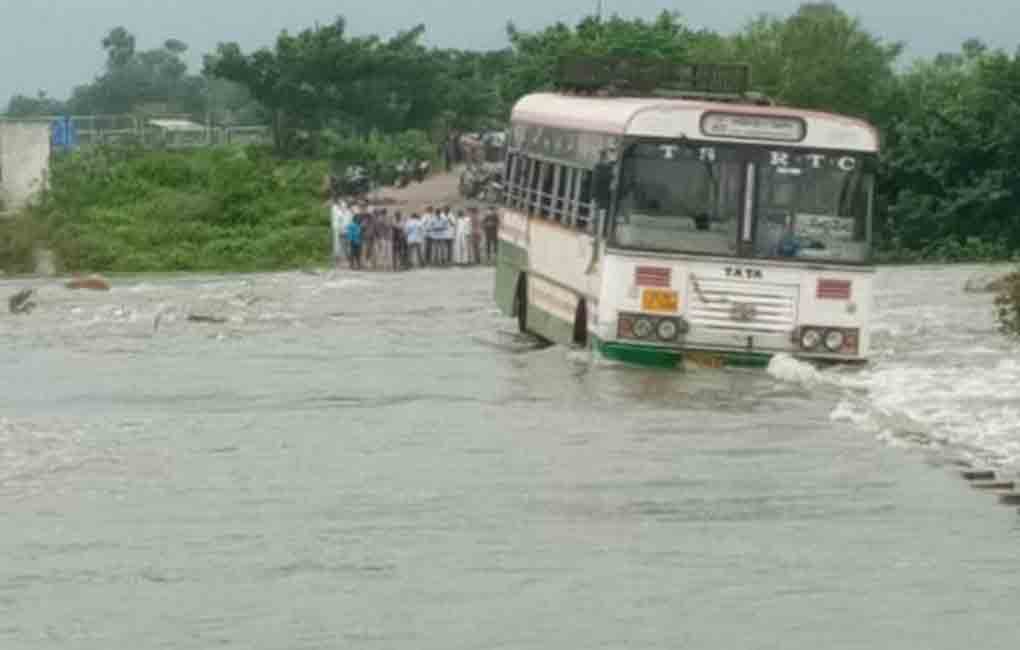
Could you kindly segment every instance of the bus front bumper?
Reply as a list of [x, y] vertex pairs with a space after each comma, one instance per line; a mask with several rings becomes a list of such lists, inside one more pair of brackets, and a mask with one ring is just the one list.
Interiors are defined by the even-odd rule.
[[644, 366], [664, 368], [673, 368], [682, 367], [687, 363], [710, 368], [734, 367], [739, 368], [766, 368], [774, 355], [770, 353], [702, 350], [684, 350], [652, 346], [639, 345], [615, 341], [611, 342], [595, 340], [595, 348], [605, 358], [626, 363]]
[[[605, 341], [594, 339], [594, 349], [606, 359], [641, 366], [663, 368], [679, 368], [689, 364], [700, 367], [717, 369], [724, 368], [745, 368], [762, 369], [767, 367], [774, 356], [781, 353], [771, 352], [700, 349], [681, 349], [635, 344], [617, 341]], [[824, 365], [831, 364], [866, 364], [866, 358], [828, 358], [817, 355], [806, 356], [790, 355], [807, 362]]]

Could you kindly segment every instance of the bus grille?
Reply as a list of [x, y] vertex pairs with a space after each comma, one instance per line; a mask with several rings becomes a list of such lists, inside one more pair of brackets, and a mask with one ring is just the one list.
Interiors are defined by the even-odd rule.
[[688, 317], [692, 326], [721, 330], [787, 334], [792, 332], [796, 325], [799, 288], [795, 286], [767, 284], [754, 281], [746, 282], [732, 280], [702, 279], [691, 275], [690, 282]]

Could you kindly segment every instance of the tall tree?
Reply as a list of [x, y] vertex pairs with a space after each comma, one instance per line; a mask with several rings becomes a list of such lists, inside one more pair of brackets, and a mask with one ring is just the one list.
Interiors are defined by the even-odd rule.
[[246, 87], [254, 97], [272, 112], [277, 147], [289, 150], [301, 132], [315, 133], [327, 127], [346, 132], [363, 133], [374, 129], [389, 131], [429, 127], [442, 107], [434, 88], [440, 72], [436, 59], [420, 42], [425, 30], [420, 26], [399, 33], [387, 41], [376, 36], [354, 37], [348, 36], [346, 20], [339, 18], [331, 24], [305, 30], [297, 34], [281, 33], [273, 49], [263, 48], [246, 55], [236, 43], [221, 44], [215, 54], [206, 58], [205, 69], [207, 75], [233, 81]]
[[902, 51], [902, 44], [884, 42], [864, 29], [859, 20], [848, 15], [831, 2], [803, 4], [794, 15], [786, 19], [765, 15], [759, 17], [733, 38], [734, 53], [739, 59], [752, 64], [755, 87], [782, 102], [798, 106], [829, 110], [861, 116], [871, 116], [885, 100], [895, 83], [894, 63]]
[[935, 246], [963, 244], [970, 238], [979, 238], [1013, 251], [1020, 248], [1020, 111], [1020, 56], [988, 50], [982, 43], [968, 40], [960, 52], [938, 56], [934, 61], [918, 63], [902, 77], [895, 116], [886, 128], [888, 142], [884, 175], [884, 188], [889, 206], [884, 235], [904, 248], [923, 250]]
[[102, 41], [102, 45], [107, 54], [107, 69], [111, 70], [128, 65], [135, 55], [136, 39], [124, 26], [119, 26], [112, 29]]
[[503, 91], [505, 101], [512, 102], [530, 92], [549, 87], [553, 81], [553, 73], [560, 58], [569, 55], [613, 56], [658, 59], [677, 62], [696, 62], [716, 59], [728, 49], [723, 39], [711, 32], [691, 30], [677, 13], [663, 12], [655, 20], [627, 19], [616, 16], [605, 20], [594, 16], [586, 17], [573, 27], [561, 22], [540, 31], [531, 33], [520, 31], [512, 23], [507, 27], [515, 59]]
[[141, 51], [136, 50], [136, 38], [122, 26], [111, 30], [101, 43], [107, 54], [106, 70], [91, 83], [77, 87], [68, 103], [71, 109], [78, 113], [128, 113], [147, 105], [156, 105], [170, 112], [203, 114], [205, 103], [205, 81], [200, 77], [188, 75], [187, 66], [182, 57], [187, 49], [187, 45], [176, 39], [169, 39], [159, 48]]
[[10, 117], [51, 116], [63, 114], [66, 110], [66, 103], [50, 97], [43, 91], [39, 91], [35, 98], [19, 94], [12, 97], [5, 113]]

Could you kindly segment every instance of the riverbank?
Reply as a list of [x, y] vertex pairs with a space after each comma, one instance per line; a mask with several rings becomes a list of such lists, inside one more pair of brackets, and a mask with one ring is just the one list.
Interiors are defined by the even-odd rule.
[[[59, 272], [141, 273], [160, 272], [247, 272], [285, 270], [325, 264], [331, 254], [328, 212], [322, 183], [330, 165], [325, 161], [285, 160], [258, 149], [223, 149], [181, 152], [144, 152], [109, 150], [54, 160], [50, 190], [32, 207], [0, 222], [0, 272], [15, 275], [36, 272], [40, 250], [52, 251]], [[371, 201], [410, 213], [434, 205], [460, 203], [457, 173], [445, 173], [404, 188], [384, 187], [370, 196]]]

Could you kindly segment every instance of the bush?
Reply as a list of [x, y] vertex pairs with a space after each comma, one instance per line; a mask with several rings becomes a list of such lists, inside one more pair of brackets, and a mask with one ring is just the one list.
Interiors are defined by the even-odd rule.
[[7, 267], [30, 270], [32, 246], [39, 237], [47, 239], [66, 270], [131, 272], [259, 270], [304, 266], [328, 258], [328, 219], [319, 193], [328, 165], [321, 161], [280, 160], [259, 147], [181, 151], [100, 148], [58, 157], [53, 163], [51, 187], [38, 204], [27, 211], [25, 223], [39, 224], [35, 230], [0, 231], [0, 261]]
[[987, 241], [980, 238], [970, 238], [962, 242], [957, 237], [945, 237], [918, 248], [907, 247], [898, 237], [881, 244], [875, 254], [875, 258], [878, 263], [962, 263], [991, 262], [1011, 259], [1017, 255], [1007, 245], [999, 241]]
[[1020, 337], [1020, 270], [1010, 274], [1004, 278], [1004, 285], [995, 299], [995, 307], [1000, 330], [1005, 334], [1015, 337]]
[[48, 238], [47, 227], [24, 213], [7, 220], [0, 219], [0, 271], [8, 273], [32, 273], [35, 269], [35, 251], [40, 242], [45, 242]]
[[329, 160], [335, 173], [340, 173], [347, 167], [353, 165], [366, 165], [377, 181], [386, 184], [391, 183], [396, 177], [395, 167], [401, 160], [426, 160], [435, 162], [436, 150], [425, 132], [412, 130], [390, 135], [373, 134], [367, 137], [343, 137], [331, 131], [324, 132], [323, 139]]

